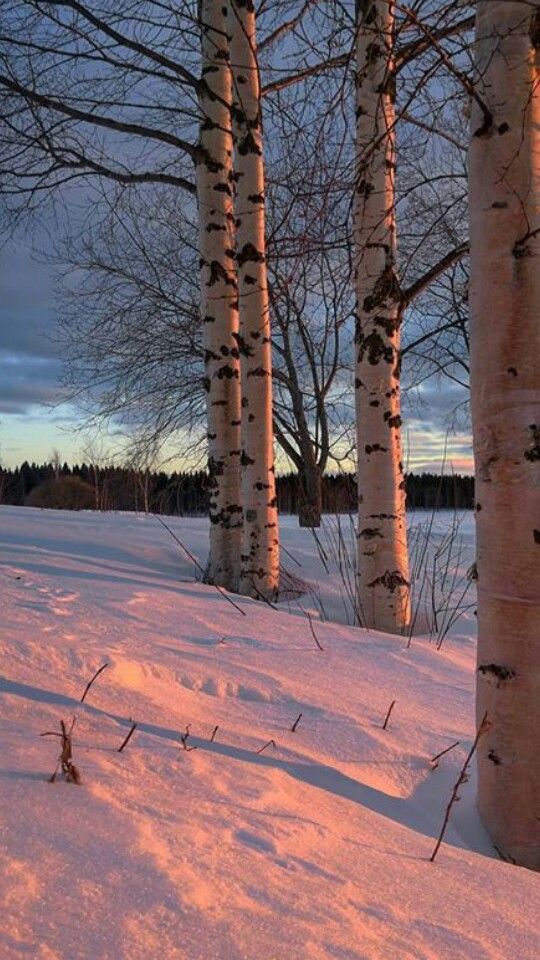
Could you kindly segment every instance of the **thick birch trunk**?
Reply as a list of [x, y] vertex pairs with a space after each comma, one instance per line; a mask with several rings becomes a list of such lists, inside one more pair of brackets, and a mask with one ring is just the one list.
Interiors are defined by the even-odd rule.
[[233, 126], [235, 141], [237, 256], [240, 314], [240, 332], [238, 341], [240, 353], [242, 396], [242, 492], [244, 511], [244, 534], [242, 554], [241, 592], [249, 595], [271, 597], [277, 593], [279, 578], [279, 541], [273, 446], [271, 349], [265, 235], [264, 169], [262, 143], [260, 88], [257, 59], [254, 8], [250, 0], [231, 0], [229, 17], [231, 30], [231, 57], [234, 91]]
[[242, 527], [240, 464], [240, 374], [238, 344], [238, 294], [234, 256], [234, 230], [231, 115], [232, 85], [227, 35], [227, 19], [221, 3], [204, 0], [200, 6], [202, 46], [202, 79], [200, 101], [202, 115], [197, 168], [197, 186], [199, 217], [201, 279], [201, 298], [207, 398], [207, 425], [210, 504], [210, 551], [206, 579], [234, 591], [239, 588]]
[[540, 42], [540, 0], [529, 3], [488, 1], [477, 4], [476, 89], [481, 104], [474, 107], [470, 156], [472, 366], [471, 388], [477, 500], [478, 642], [477, 716], [487, 713], [491, 726], [478, 748], [478, 799], [481, 818], [501, 853], [524, 866], [540, 869], [540, 211], [540, 105], [538, 65]]
[[357, 311], [356, 344], [357, 351], [355, 384], [357, 429], [358, 495], [358, 598], [364, 626], [395, 633], [406, 626], [410, 618], [409, 581], [405, 511], [405, 491], [401, 445], [399, 334], [400, 324], [400, 292], [395, 270], [396, 242], [395, 209], [395, 80], [393, 60], [393, 5], [387, 0], [361, 0], [358, 5], [357, 44], [357, 157], [354, 228]]

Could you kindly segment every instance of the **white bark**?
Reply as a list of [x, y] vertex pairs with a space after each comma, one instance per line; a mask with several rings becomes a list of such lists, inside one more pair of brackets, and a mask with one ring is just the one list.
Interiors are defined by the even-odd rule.
[[395, 202], [395, 79], [393, 59], [394, 23], [393, 4], [387, 0], [361, 0], [358, 5], [357, 44], [357, 159], [354, 224], [356, 297], [357, 301], [356, 358], [356, 392], [358, 492], [358, 596], [363, 625], [389, 632], [400, 632], [410, 619], [409, 580], [405, 511], [405, 489], [401, 447], [399, 334], [401, 318], [399, 286], [395, 270], [396, 244]]
[[479, 100], [473, 112], [470, 161], [472, 365], [471, 388], [477, 500], [478, 644], [477, 716], [487, 711], [491, 727], [478, 749], [478, 798], [481, 817], [500, 853], [525, 866], [540, 869], [540, 313], [540, 105], [538, 67], [540, 43], [540, 0], [525, 3], [488, 1], [477, 4], [476, 87]]
[[207, 574], [208, 581], [236, 591], [239, 585], [242, 524], [240, 469], [240, 376], [238, 346], [238, 294], [234, 256], [234, 230], [231, 115], [232, 85], [227, 35], [227, 21], [222, 3], [204, 0], [201, 4], [202, 72], [200, 98], [202, 116], [197, 167], [197, 186], [199, 217], [201, 280], [201, 302], [206, 371], [208, 459], [210, 499], [210, 550]]
[[241, 592], [249, 595], [271, 597], [277, 593], [279, 578], [279, 541], [274, 462], [272, 414], [272, 370], [265, 234], [264, 165], [263, 159], [260, 86], [258, 71], [254, 7], [251, 0], [230, 0], [231, 47], [234, 93], [233, 127], [235, 138], [235, 156], [237, 253], [240, 317], [239, 343], [242, 393], [242, 495], [244, 511], [244, 533], [242, 553]]

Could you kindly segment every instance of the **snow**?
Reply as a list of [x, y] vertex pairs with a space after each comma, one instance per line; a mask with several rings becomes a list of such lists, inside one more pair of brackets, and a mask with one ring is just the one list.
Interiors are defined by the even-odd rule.
[[[312, 595], [300, 598], [324, 651], [317, 649], [307, 620], [292, 599], [277, 609], [242, 599], [243, 616], [214, 590], [193, 580], [193, 566], [154, 517], [71, 513], [0, 507], [1, 650], [0, 953], [2, 960], [435, 960], [535, 960], [540, 954], [537, 875], [500, 861], [483, 831], [474, 808], [474, 778], [465, 786], [435, 864], [428, 862], [453, 785], [474, 736], [474, 614], [461, 618], [439, 649], [426, 639], [394, 638], [319, 619]], [[302, 565], [286, 560], [289, 571], [316, 582], [327, 614], [347, 619], [334, 564], [322, 571], [314, 539], [286, 517], [283, 543]], [[39, 737], [75, 715], [74, 756], [83, 785], [47, 782], [58, 757], [59, 739]], [[179, 518], [166, 521], [192, 552], [204, 560], [206, 523]], [[464, 519], [463, 567], [471, 561], [472, 520]], [[80, 705], [86, 683], [104, 661], [109, 663]], [[430, 758], [457, 740], [461, 742], [432, 769]], [[139, 725], [124, 753], [117, 750], [134, 720]], [[381, 725], [393, 699], [395, 704], [386, 732]], [[179, 739], [188, 724], [190, 733], [184, 750]], [[302, 712], [295, 734], [289, 729]]]

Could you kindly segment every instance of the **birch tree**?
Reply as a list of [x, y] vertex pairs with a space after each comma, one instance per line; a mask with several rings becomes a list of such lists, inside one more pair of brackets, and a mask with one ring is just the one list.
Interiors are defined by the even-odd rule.
[[232, 82], [228, 44], [228, 27], [227, 8], [210, 0], [203, 0], [200, 6], [203, 83], [199, 91], [202, 116], [197, 174], [201, 277], [201, 308], [206, 376], [208, 463], [210, 502], [210, 549], [207, 573], [207, 580], [236, 591], [239, 587], [242, 532], [242, 498], [239, 463], [244, 464], [245, 454], [240, 455], [240, 431], [241, 413], [239, 348], [238, 289], [235, 266], [234, 242], [232, 108]]
[[478, 652], [477, 717], [487, 713], [490, 726], [478, 749], [478, 799], [481, 818], [501, 854], [523, 866], [540, 869], [540, 765], [538, 757], [540, 730], [540, 327], [538, 310], [540, 301], [540, 138], [540, 93], [537, 76], [540, 45], [540, 2], [484, 2], [477, 3], [475, 58], [476, 80], [470, 152], [471, 280], [471, 391], [476, 479], [476, 512], [478, 591]]
[[242, 495], [244, 515], [241, 575], [241, 593], [254, 595], [273, 596], [277, 592], [279, 580], [279, 547], [272, 422], [272, 368], [265, 232], [265, 184], [262, 141], [262, 119], [254, 5], [248, 0], [230, 0], [231, 58], [234, 89], [233, 122], [235, 140], [236, 222], [237, 263], [240, 318], [239, 345], [242, 395], [241, 437]]
[[355, 190], [354, 236], [355, 248], [355, 281], [357, 305], [356, 332], [356, 380], [358, 495], [358, 601], [364, 626], [397, 633], [408, 623], [410, 614], [408, 562], [405, 511], [405, 489], [401, 447], [401, 432], [399, 335], [401, 318], [400, 289], [396, 272], [395, 169], [395, 77], [393, 57], [395, 23], [393, 5], [389, 0], [363, 0], [358, 4], [356, 103], [357, 164]]

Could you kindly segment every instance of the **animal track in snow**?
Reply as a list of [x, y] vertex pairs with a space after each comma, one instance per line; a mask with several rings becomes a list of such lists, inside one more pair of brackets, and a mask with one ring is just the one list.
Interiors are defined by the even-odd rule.
[[252, 702], [271, 702], [272, 698], [270, 693], [262, 689], [219, 678], [199, 678], [189, 674], [176, 675], [178, 682], [184, 687], [190, 690], [204, 693], [210, 696], [221, 698], [229, 697]]

